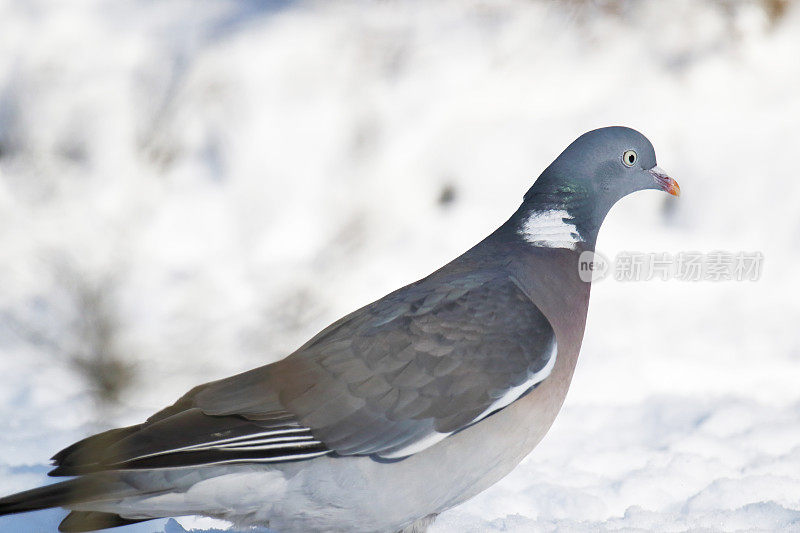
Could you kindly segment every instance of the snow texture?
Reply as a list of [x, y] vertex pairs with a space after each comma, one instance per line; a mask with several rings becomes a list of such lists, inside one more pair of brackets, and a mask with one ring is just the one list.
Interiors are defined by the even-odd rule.
[[[564, 409], [542, 444], [505, 480], [438, 519], [431, 531], [800, 531], [800, 302], [797, 289], [800, 231], [797, 149], [800, 144], [800, 5], [779, 1], [576, 1], [311, 2], [194, 0], [0, 1], [0, 494], [44, 484], [49, 456], [92, 431], [140, 421], [196, 384], [279, 359], [337, 317], [430, 272], [481, 239], [514, 211], [533, 179], [577, 134], [617, 123], [638, 128], [654, 142], [660, 165], [679, 181], [684, 195], [679, 201], [652, 190], [626, 198], [610, 213], [597, 244], [600, 252], [759, 251], [764, 254], [763, 276], [756, 282], [600, 281], [593, 290], [584, 347]], [[53, 531], [62, 510], [0, 518], [0, 533]], [[181, 518], [131, 526], [129, 532], [213, 530], [227, 525], [203, 519]]]

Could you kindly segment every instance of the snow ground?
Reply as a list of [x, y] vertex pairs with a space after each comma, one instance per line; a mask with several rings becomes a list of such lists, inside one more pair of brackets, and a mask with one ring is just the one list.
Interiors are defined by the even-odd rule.
[[[532, 180], [573, 138], [589, 129], [615, 123], [637, 127], [655, 143], [660, 165], [677, 177], [684, 194], [678, 202], [652, 191], [624, 199], [607, 219], [598, 248], [601, 252], [762, 251], [766, 260], [758, 282], [599, 282], [594, 288], [583, 352], [564, 410], [539, 448], [500, 484], [439, 518], [432, 531], [800, 531], [800, 312], [796, 284], [800, 222], [797, 148], [800, 144], [800, 6], [770, 12], [781, 2], [495, 2], [312, 2], [87, 0], [79, 3], [0, 1], [0, 494], [43, 484], [49, 455], [92, 431], [141, 420], [194, 385], [280, 358], [335, 318], [437, 268], [488, 233], [515, 209]], [[53, 531], [61, 510], [0, 518], [1, 532]], [[141, 533], [222, 527], [206, 521], [186, 518], [130, 527]], [[118, 368], [124, 388], [103, 395], [93, 368]]]

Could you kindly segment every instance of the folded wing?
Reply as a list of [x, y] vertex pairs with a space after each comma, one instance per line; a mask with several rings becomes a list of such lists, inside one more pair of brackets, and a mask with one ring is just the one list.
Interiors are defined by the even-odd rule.
[[177, 402], [140, 425], [114, 430], [86, 439], [55, 455], [53, 475], [74, 475], [98, 470], [152, 468], [243, 462], [275, 462], [308, 459], [324, 454], [365, 455], [386, 459], [401, 458], [420, 451], [500, 410], [546, 379], [556, 360], [556, 343], [552, 326], [511, 277], [504, 273], [474, 272], [441, 280], [434, 275], [395, 292], [337, 321], [284, 360], [232, 377], [196, 387]]

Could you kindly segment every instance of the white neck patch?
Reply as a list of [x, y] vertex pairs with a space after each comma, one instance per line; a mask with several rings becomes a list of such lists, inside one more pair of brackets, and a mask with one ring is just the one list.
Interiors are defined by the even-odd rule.
[[577, 244], [583, 240], [576, 226], [572, 223], [565, 221], [573, 219], [566, 210], [553, 210], [535, 211], [530, 214], [518, 231], [525, 241], [535, 246], [551, 248], [558, 248], [575, 249]]

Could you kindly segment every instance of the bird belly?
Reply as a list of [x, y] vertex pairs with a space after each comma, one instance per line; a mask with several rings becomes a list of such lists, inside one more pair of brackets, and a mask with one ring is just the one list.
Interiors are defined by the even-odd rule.
[[239, 526], [267, 526], [282, 533], [314, 531], [382, 532], [399, 530], [421, 517], [442, 512], [478, 494], [507, 475], [527, 456], [546, 434], [563, 403], [577, 358], [577, 351], [565, 353], [560, 347], [555, 367], [549, 377], [529, 393], [496, 413], [426, 449], [404, 459], [386, 462], [362, 456], [338, 457], [324, 456], [309, 460], [267, 465], [249, 464], [126, 473], [124, 478], [132, 485], [146, 489], [149, 494], [85, 504], [73, 508], [118, 513], [127, 518], [146, 518], [199, 514], [228, 520]]
[[442, 512], [478, 494], [510, 473], [538, 444], [551, 426], [564, 400], [577, 358], [577, 350], [564, 353], [559, 349], [556, 365], [548, 379], [528, 394], [486, 419], [420, 452], [401, 460], [381, 463], [368, 457], [321, 457], [308, 461], [279, 465], [287, 487], [282, 500], [271, 506], [270, 527], [282, 532], [318, 530], [334, 531], [397, 531], [421, 517]]

